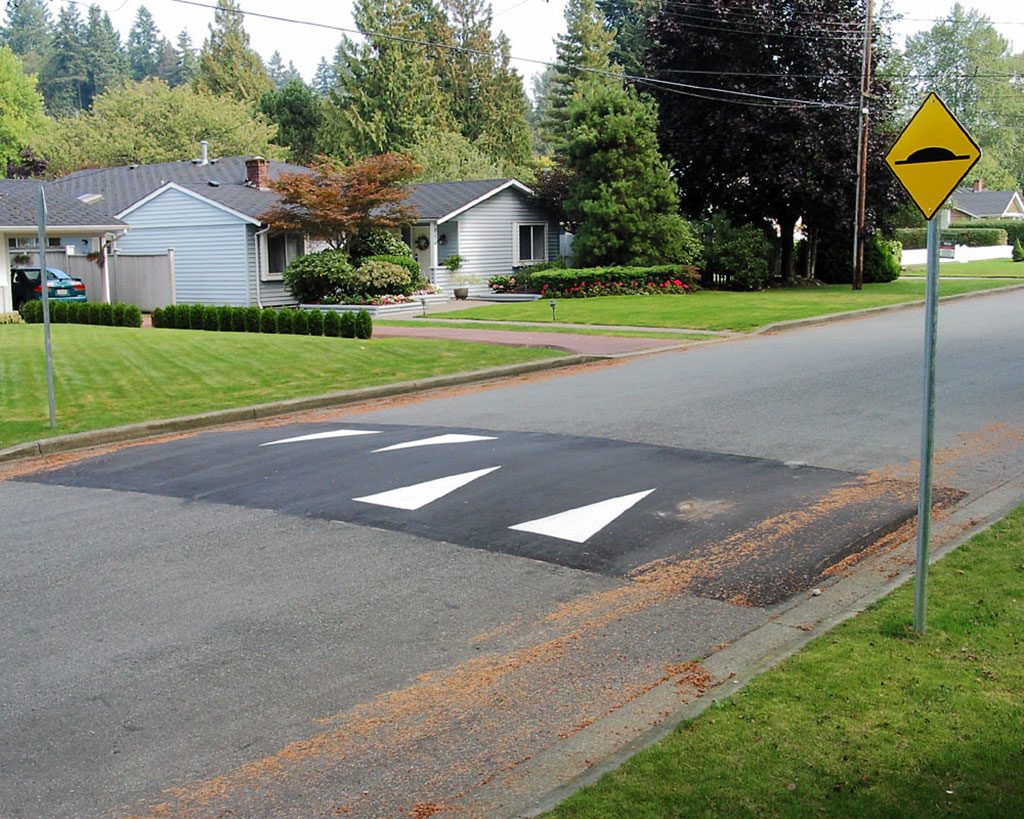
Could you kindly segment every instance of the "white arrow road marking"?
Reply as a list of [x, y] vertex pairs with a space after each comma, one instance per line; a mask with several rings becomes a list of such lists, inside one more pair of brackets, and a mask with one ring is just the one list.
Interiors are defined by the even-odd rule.
[[493, 440], [497, 439], [492, 436], [484, 436], [461, 434], [443, 434], [437, 436], [393, 445], [374, 450], [373, 453], [377, 453], [404, 449], [425, 446], [465, 443], [478, 441]]
[[288, 443], [327, 439], [332, 438], [365, 435], [380, 434], [380, 431], [364, 430], [342, 429], [282, 439], [261, 444], [260, 447], [265, 446]]
[[489, 468], [468, 472], [436, 479], [367, 496], [355, 498], [352, 500], [406, 510], [416, 510], [458, 489], [483, 476], [501, 468], [499, 465]]
[[609, 499], [569, 510], [546, 517], [511, 526], [510, 529], [535, 533], [579, 543], [583, 543], [617, 518], [641, 500], [656, 490], [651, 489], [645, 491]]

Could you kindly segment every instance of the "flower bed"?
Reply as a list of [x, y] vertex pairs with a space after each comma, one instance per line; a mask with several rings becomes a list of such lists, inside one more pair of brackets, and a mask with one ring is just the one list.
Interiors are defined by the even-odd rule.
[[568, 298], [642, 294], [686, 294], [698, 289], [700, 276], [696, 267], [687, 265], [664, 265], [655, 267], [622, 267], [575, 269], [549, 269], [528, 274], [528, 287], [539, 291], [543, 297]]

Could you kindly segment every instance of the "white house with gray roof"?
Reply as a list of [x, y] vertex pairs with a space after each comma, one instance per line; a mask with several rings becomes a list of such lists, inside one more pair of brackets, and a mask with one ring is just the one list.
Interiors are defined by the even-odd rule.
[[[203, 159], [78, 171], [52, 183], [68, 195], [93, 199], [132, 227], [128, 234], [116, 243], [117, 252], [137, 254], [163, 253], [173, 247], [176, 302], [184, 303], [277, 306], [295, 303], [281, 277], [289, 261], [320, 246], [298, 233], [273, 233], [259, 217], [280, 199], [267, 185], [281, 173], [308, 173], [308, 168], [256, 157], [207, 158]], [[450, 295], [449, 274], [442, 262], [455, 253], [465, 259], [461, 273], [480, 279], [475, 289], [484, 293], [488, 276], [511, 274], [515, 268], [557, 257], [560, 228], [532, 201], [530, 189], [513, 178], [409, 185], [408, 203], [415, 207], [419, 217], [401, 233], [419, 261], [423, 277]]]
[[11, 269], [13, 259], [22, 254], [36, 256], [30, 263], [37, 264], [38, 229], [37, 206], [40, 188], [44, 189], [48, 215], [46, 229], [47, 245], [57, 247], [72, 245], [98, 250], [101, 242], [123, 234], [129, 228], [126, 223], [112, 215], [104, 208], [82, 201], [49, 183], [41, 183], [36, 180], [0, 179], [0, 313], [12, 312], [15, 308], [12, 297]]

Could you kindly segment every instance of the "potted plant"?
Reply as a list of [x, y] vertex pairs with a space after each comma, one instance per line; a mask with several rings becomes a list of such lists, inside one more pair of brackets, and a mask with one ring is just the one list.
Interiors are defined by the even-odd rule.
[[478, 281], [478, 277], [473, 275], [459, 273], [460, 268], [464, 262], [464, 258], [457, 254], [453, 254], [440, 263], [444, 266], [447, 267], [450, 273], [450, 282], [454, 285], [453, 290], [454, 295], [457, 300], [465, 300], [468, 296], [468, 285]]

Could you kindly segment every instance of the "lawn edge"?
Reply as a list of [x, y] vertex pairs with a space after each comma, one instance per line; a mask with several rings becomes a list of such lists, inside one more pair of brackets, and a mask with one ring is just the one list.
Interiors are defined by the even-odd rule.
[[577, 354], [408, 381], [373, 386], [226, 409], [58, 436], [25, 442], [0, 450], [0, 463], [25, 458], [44, 456], [113, 443], [123, 443], [163, 435], [276, 417], [318, 409], [346, 406], [380, 399], [413, 394], [454, 386], [485, 382], [513, 376], [592, 363], [607, 360], [609, 356]]
[[[531, 778], [553, 780], [565, 756], [586, 762], [586, 769], [564, 782], [536, 788], [537, 798], [521, 799], [501, 813], [514, 819], [532, 819], [551, 810], [572, 795], [622, 765], [635, 754], [671, 734], [680, 723], [698, 717], [709, 707], [733, 694], [762, 673], [769, 671], [816, 639], [898, 589], [914, 577], [913, 564], [879, 586], [877, 579], [878, 567], [916, 542], [916, 531], [892, 550], [864, 560], [851, 575], [821, 589], [819, 594], [805, 593], [779, 606], [768, 621], [703, 659], [702, 665], [717, 683], [656, 722], [651, 720], [666, 713], [666, 703], [678, 702], [677, 684], [685, 684], [685, 678], [674, 676], [525, 763], [516, 782], [520, 793]], [[992, 526], [1021, 505], [1023, 471], [959, 506], [933, 532], [929, 563], [934, 564], [975, 536]], [[594, 746], [625, 734], [635, 733], [640, 733], [608, 754], [593, 754]]]

